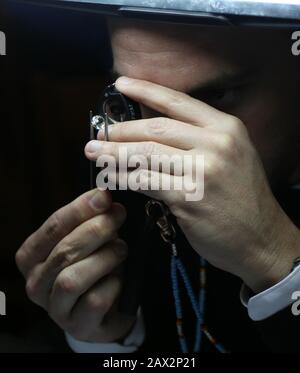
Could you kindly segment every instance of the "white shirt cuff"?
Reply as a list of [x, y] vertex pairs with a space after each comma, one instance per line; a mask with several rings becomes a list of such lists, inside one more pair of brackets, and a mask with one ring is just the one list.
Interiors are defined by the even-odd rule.
[[145, 330], [143, 318], [141, 313], [139, 310], [137, 320], [131, 332], [124, 340], [122, 344], [116, 343], [93, 343], [80, 341], [75, 339], [67, 333], [65, 333], [67, 342], [72, 350], [77, 353], [132, 353], [136, 351], [142, 344], [145, 338]]
[[256, 295], [251, 297], [249, 288], [243, 283], [240, 294], [240, 298], [243, 305], [248, 308], [248, 313], [250, 318], [255, 321], [263, 320], [275, 314], [292, 304], [295, 300], [292, 294], [300, 290], [300, 266], [297, 266], [289, 275], [272, 287]]

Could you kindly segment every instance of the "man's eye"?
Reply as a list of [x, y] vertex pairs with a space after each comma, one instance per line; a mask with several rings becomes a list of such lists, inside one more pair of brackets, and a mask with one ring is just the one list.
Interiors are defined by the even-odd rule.
[[198, 99], [202, 100], [208, 104], [219, 109], [228, 109], [237, 105], [241, 99], [242, 89], [242, 87], [232, 87], [230, 88], [213, 90], [209, 92], [206, 92]]

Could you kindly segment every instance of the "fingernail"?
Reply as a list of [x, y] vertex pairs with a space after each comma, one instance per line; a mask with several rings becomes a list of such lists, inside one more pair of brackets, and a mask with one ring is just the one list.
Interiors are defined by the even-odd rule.
[[93, 195], [89, 201], [90, 206], [94, 209], [98, 211], [99, 210], [103, 209], [103, 196], [101, 192], [100, 191], [96, 191]]
[[123, 76], [123, 77], [118, 78], [116, 82], [116, 84], [121, 85], [129, 85], [132, 81], [132, 79]]
[[100, 150], [101, 147], [101, 143], [99, 141], [93, 140], [94, 141], [90, 141], [86, 146], [85, 150], [89, 153], [94, 153]]

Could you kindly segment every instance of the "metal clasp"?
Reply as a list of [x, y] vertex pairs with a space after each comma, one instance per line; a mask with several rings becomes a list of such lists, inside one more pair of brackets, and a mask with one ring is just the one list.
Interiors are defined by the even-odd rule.
[[149, 200], [145, 207], [146, 208], [146, 212], [149, 217], [152, 216], [154, 217], [155, 211], [153, 210], [159, 208], [159, 214], [157, 214], [156, 221], [157, 226], [159, 227], [161, 236], [165, 242], [169, 243], [173, 243], [175, 239], [176, 235], [176, 232], [174, 227], [169, 218], [170, 212], [168, 208], [162, 202], [154, 200]]

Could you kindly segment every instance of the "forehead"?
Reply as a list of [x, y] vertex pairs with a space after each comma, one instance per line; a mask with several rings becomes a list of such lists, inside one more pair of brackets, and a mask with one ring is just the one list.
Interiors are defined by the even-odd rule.
[[197, 73], [198, 85], [202, 80], [211, 79], [222, 73], [230, 73], [242, 65], [261, 63], [271, 58], [274, 50], [274, 44], [278, 38], [276, 52], [283, 39], [282, 34], [273, 31], [251, 30], [223, 27], [206, 27], [132, 20], [131, 19], [108, 19], [114, 57], [114, 69], [123, 75], [128, 75], [132, 77], [149, 80], [168, 86], [170, 81], [175, 82], [173, 88], [184, 90], [184, 85], [191, 87]]
[[245, 55], [247, 51], [252, 53], [255, 51], [261, 52], [279, 47], [286, 38], [290, 39], [290, 33], [287, 34], [281, 31], [274, 30], [217, 26], [207, 26], [167, 23], [117, 18], [108, 18], [108, 24], [114, 45], [125, 47], [133, 51], [138, 51], [142, 49], [151, 53], [163, 50], [189, 52], [197, 50], [202, 51], [206, 50], [221, 54], [234, 55]]
[[198, 69], [199, 64], [204, 74], [208, 76], [218, 67], [217, 59], [210, 55], [208, 51], [210, 42], [207, 32], [203, 31], [202, 38], [198, 38], [195, 32], [199, 33], [199, 30], [188, 26], [171, 25], [160, 23], [131, 21], [127, 20], [109, 22], [114, 60], [114, 69], [123, 75], [128, 75], [132, 77], [149, 80], [167, 86], [172, 82], [172, 88], [184, 89], [181, 82], [189, 86], [192, 82], [191, 72]]

